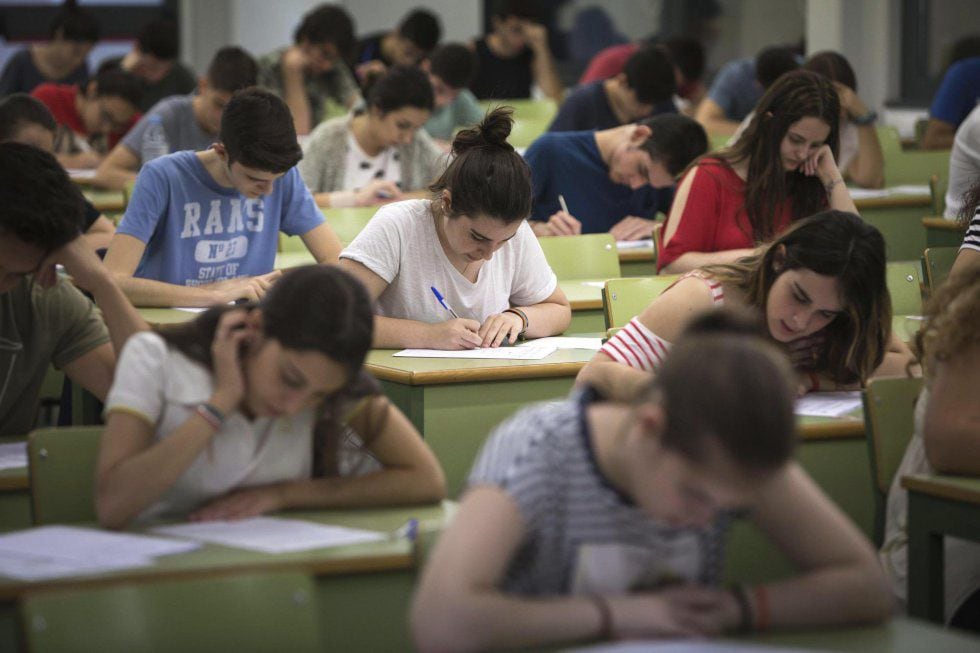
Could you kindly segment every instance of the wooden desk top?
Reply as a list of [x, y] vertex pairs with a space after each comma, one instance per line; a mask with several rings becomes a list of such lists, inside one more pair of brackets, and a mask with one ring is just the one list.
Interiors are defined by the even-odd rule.
[[[385, 541], [284, 554], [266, 554], [210, 544], [191, 552], [158, 558], [153, 565], [91, 576], [66, 578], [29, 582], [0, 577], [0, 601], [14, 601], [25, 592], [48, 588], [70, 588], [155, 579], [169, 579], [248, 572], [296, 570], [321, 576], [413, 569], [416, 563], [412, 544], [406, 540], [393, 538]], [[443, 505], [402, 508], [366, 510], [299, 512], [279, 513], [284, 518], [301, 518], [316, 522], [392, 533], [412, 517], [419, 520], [420, 534], [440, 531], [452, 513], [453, 503], [444, 501]]]
[[569, 301], [573, 311], [602, 309], [602, 292], [603, 286], [598, 284], [604, 284], [605, 280], [597, 279], [584, 279], [564, 280], [560, 279], [558, 284], [565, 294]]
[[927, 228], [962, 233], [965, 231], [964, 226], [957, 220], [951, 220], [941, 217], [934, 216], [932, 217], [922, 217], [922, 225]]
[[904, 476], [901, 482], [902, 486], [908, 490], [925, 494], [939, 498], [968, 503], [980, 506], [980, 478], [970, 477], [918, 474], [920, 475]]
[[865, 198], [855, 200], [855, 205], [859, 212], [863, 210], [916, 207], [930, 207], [931, 203], [931, 197], [927, 194], [924, 195], [914, 194], [908, 195], [896, 195], [887, 197]]
[[618, 256], [621, 263], [626, 262], [651, 261], [655, 260], [654, 251], [652, 247], [651, 248], [618, 250]]
[[591, 359], [595, 352], [590, 350], [558, 350], [542, 360], [508, 360], [490, 359], [486, 360], [394, 357], [397, 350], [372, 350], [367, 356], [366, 369], [378, 379], [413, 386], [436, 385], [471, 382], [511, 380], [557, 377], [574, 377], [583, 366]]
[[121, 191], [97, 190], [92, 188], [87, 188], [83, 190], [83, 194], [94, 207], [101, 212], [119, 212], [125, 209], [126, 203], [124, 193]]

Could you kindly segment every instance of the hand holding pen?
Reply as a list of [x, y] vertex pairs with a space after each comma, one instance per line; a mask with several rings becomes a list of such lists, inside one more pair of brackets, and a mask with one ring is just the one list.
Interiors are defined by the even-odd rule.
[[436, 299], [445, 310], [453, 317], [449, 320], [429, 325], [431, 334], [430, 347], [436, 349], [446, 349], [453, 350], [479, 348], [483, 343], [483, 338], [479, 335], [480, 323], [475, 320], [460, 318], [438, 290], [433, 286], [430, 288]]
[[581, 233], [581, 222], [571, 215], [567, 205], [563, 196], [560, 194], [558, 198], [561, 210], [551, 215], [545, 225], [547, 235], [559, 236], [568, 235], [577, 235]]

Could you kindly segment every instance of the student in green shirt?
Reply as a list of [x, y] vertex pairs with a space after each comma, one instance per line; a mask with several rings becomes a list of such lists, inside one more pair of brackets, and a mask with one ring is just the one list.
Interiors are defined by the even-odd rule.
[[[52, 154], [21, 143], [0, 143], [0, 203], [5, 208], [0, 214], [0, 436], [27, 434], [34, 426], [40, 387], [50, 364], [64, 371], [70, 379], [103, 400], [112, 382], [116, 352], [133, 332], [147, 328], [90, 247], [80, 238], [83, 210], [82, 197]], [[75, 286], [89, 290], [105, 317], [105, 323], [93, 304]], [[75, 285], [61, 278], [55, 272], [55, 264], [61, 264]]]

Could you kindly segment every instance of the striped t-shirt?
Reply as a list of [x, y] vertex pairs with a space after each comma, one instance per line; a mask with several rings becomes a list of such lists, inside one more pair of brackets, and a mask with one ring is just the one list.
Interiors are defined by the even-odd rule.
[[[605, 343], [599, 351], [615, 361], [636, 369], [649, 372], [655, 370], [663, 363], [671, 346], [670, 342], [656, 334], [644, 325], [637, 317], [633, 317], [627, 325]], [[720, 282], [700, 270], [694, 270], [683, 275], [663, 292], [668, 291], [678, 282], [689, 277], [699, 278], [706, 284], [712, 296], [713, 303], [717, 306], [724, 303], [724, 289]]]
[[978, 207], [969, 225], [960, 249], [971, 249], [976, 251], [980, 251], [980, 207]]
[[595, 594], [614, 594], [654, 588], [677, 580], [711, 585], [719, 580], [725, 536], [732, 517], [725, 513], [706, 529], [678, 529], [659, 522], [639, 510], [630, 499], [615, 489], [598, 469], [586, 420], [586, 410], [597, 396], [588, 388], [574, 391], [567, 400], [536, 405], [523, 410], [498, 427], [485, 444], [470, 475], [469, 486], [494, 485], [504, 490], [515, 502], [525, 522], [527, 532], [501, 583], [504, 591], [528, 595]]

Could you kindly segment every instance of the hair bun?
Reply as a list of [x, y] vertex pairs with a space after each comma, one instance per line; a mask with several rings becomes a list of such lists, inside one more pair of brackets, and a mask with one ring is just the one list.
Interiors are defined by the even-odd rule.
[[496, 147], [508, 151], [513, 151], [513, 147], [507, 140], [510, 134], [514, 123], [512, 107], [504, 106], [498, 106], [487, 113], [481, 122], [471, 128], [460, 131], [453, 140], [452, 149], [454, 155], [459, 155], [468, 150], [479, 147]]

